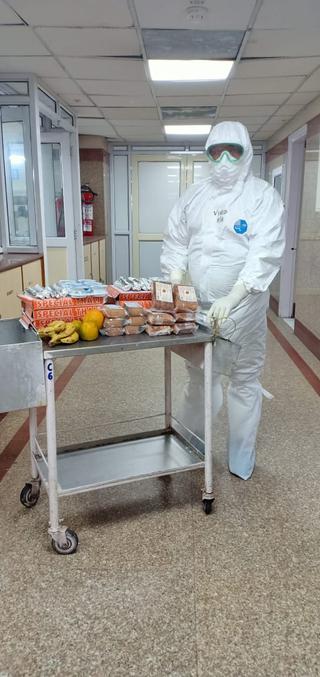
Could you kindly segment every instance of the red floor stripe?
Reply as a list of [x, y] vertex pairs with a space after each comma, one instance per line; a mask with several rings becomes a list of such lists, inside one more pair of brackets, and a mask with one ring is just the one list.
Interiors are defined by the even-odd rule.
[[[29, 419], [27, 418], [18, 430], [0, 455], [0, 482], [18, 457], [25, 446], [28, 442], [29, 438]], [[85, 358], [83, 357], [74, 357], [56, 381], [56, 397], [58, 398], [77, 370]], [[45, 416], [45, 407], [38, 408], [38, 423], [39, 425]]]
[[305, 361], [293, 347], [281, 332], [272, 321], [268, 317], [268, 327], [270, 331], [288, 355], [302, 374], [318, 395], [320, 395], [320, 380], [317, 376]]

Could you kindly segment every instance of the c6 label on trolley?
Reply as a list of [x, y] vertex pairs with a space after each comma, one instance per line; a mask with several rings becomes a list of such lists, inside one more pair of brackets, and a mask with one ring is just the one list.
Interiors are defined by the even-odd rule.
[[47, 377], [49, 381], [53, 380], [53, 363], [51, 362], [50, 361], [47, 365]]

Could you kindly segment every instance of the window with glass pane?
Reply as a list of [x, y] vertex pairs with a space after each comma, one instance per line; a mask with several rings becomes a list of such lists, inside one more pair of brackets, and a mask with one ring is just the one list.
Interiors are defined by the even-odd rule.
[[50, 143], [42, 142], [41, 146], [42, 150], [43, 189], [44, 193], [45, 219], [45, 227], [47, 237], [65, 237], [64, 197], [63, 196], [63, 182], [61, 160], [61, 148], [59, 143]]
[[25, 134], [29, 134], [29, 130], [24, 129], [24, 120], [3, 121], [2, 122], [2, 131], [5, 171], [6, 193], [8, 214], [9, 234], [9, 246], [31, 246], [36, 244], [34, 230], [34, 223], [31, 228], [30, 220], [31, 216], [29, 203], [27, 170], [28, 164], [31, 168], [31, 156], [27, 154]]

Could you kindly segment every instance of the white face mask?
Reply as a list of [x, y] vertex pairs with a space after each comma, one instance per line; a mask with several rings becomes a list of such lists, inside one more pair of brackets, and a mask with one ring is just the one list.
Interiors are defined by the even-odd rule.
[[224, 188], [227, 190], [233, 187], [233, 186], [237, 181], [241, 173], [241, 160], [237, 163], [232, 163], [225, 154], [219, 163], [211, 162], [211, 175], [214, 182], [217, 186]]

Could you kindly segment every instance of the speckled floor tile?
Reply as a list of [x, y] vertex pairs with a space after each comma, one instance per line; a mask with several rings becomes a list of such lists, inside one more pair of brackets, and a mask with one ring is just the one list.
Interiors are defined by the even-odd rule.
[[[24, 450], [0, 484], [0, 638], [0, 674], [9, 677], [92, 677], [319, 677], [320, 671], [320, 529], [319, 398], [274, 338], [270, 335], [263, 384], [276, 398], [265, 402], [259, 434], [256, 471], [247, 483], [229, 475], [226, 456], [226, 413], [222, 414], [215, 428], [215, 506], [212, 514], [205, 517], [201, 506], [202, 470], [175, 476], [169, 481], [154, 479], [63, 499], [61, 506], [65, 523], [79, 533], [80, 543], [77, 555], [61, 558], [52, 552], [47, 532], [48, 502], [44, 491], [36, 508], [27, 512], [19, 503], [19, 493], [29, 475], [28, 449]], [[121, 364], [115, 357], [102, 363], [99, 357], [83, 362], [61, 395], [57, 406], [59, 425], [71, 434], [78, 433], [83, 420], [92, 436], [103, 426], [109, 431], [123, 409], [150, 415], [159, 412], [163, 397], [163, 385], [159, 375], [164, 367], [160, 350]], [[181, 368], [175, 380], [175, 392], [180, 391], [184, 373]], [[101, 399], [90, 402], [97, 386]], [[110, 382], [117, 384], [111, 398]]]

